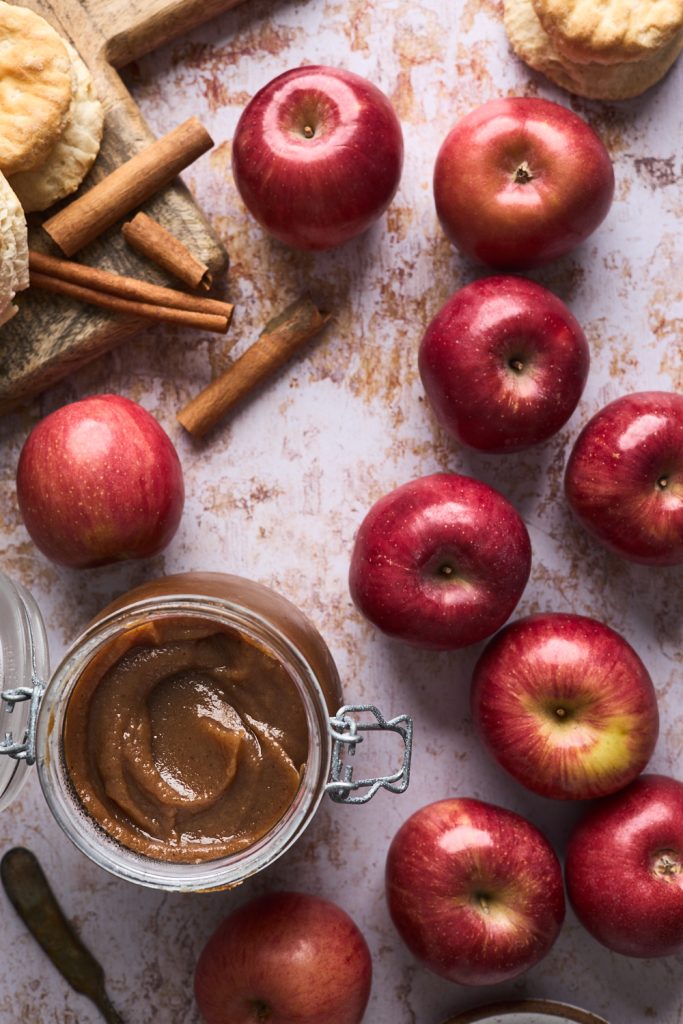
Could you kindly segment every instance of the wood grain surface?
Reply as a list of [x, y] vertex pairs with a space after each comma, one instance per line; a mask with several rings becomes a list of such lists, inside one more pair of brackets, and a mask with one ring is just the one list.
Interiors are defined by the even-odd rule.
[[[235, 4], [237, 0], [150, 0], [144, 3], [127, 0], [31, 0], [24, 4], [44, 16], [62, 35], [70, 39], [89, 67], [105, 111], [105, 129], [100, 155], [81, 189], [86, 190], [154, 139], [135, 103], [110, 61], [118, 66]], [[78, 302], [31, 289], [18, 297], [19, 313], [0, 330], [0, 414], [11, 409], [144, 327], [140, 320], [87, 307]], [[142, 208], [183, 241], [217, 275], [227, 267], [227, 255], [185, 186], [179, 180], [145, 204]], [[78, 256], [82, 262], [162, 284], [175, 284], [169, 277], [132, 251], [121, 235], [117, 224]], [[29, 239], [31, 248], [59, 254], [41, 227], [42, 220], [54, 213], [58, 206], [43, 214], [29, 216]]]

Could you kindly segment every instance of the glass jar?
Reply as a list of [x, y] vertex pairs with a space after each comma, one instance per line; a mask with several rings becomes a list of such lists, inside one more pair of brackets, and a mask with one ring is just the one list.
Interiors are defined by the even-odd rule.
[[444, 1024], [608, 1024], [605, 1020], [591, 1012], [573, 1006], [544, 999], [525, 999], [492, 1004], [460, 1013], [444, 1022]]
[[[312, 819], [325, 793], [338, 802], [364, 803], [381, 787], [397, 793], [408, 787], [412, 723], [406, 715], [387, 721], [376, 708], [368, 705], [342, 706], [340, 676], [324, 640], [306, 617], [284, 597], [251, 580], [219, 573], [189, 573], [160, 579], [134, 589], [104, 609], [75, 640], [48, 681], [47, 638], [37, 606], [29, 594], [0, 573], [0, 737], [0, 805], [1, 809], [15, 797], [29, 765], [35, 761], [41, 786], [53, 816], [73, 843], [97, 864], [117, 876], [153, 888], [176, 891], [205, 891], [231, 887], [268, 866], [294, 844]], [[308, 755], [294, 799], [279, 821], [261, 838], [240, 851], [218, 859], [194, 863], [169, 862], [137, 853], [113, 839], [84, 809], [75, 792], [64, 757], [64, 730], [71, 695], [94, 658], [104, 656], [128, 632], [158, 620], [178, 618], [199, 620], [234, 631], [277, 660], [294, 683], [305, 712], [308, 735]], [[401, 768], [385, 776], [355, 781], [348, 757], [366, 732], [381, 729], [398, 733], [404, 743]]]

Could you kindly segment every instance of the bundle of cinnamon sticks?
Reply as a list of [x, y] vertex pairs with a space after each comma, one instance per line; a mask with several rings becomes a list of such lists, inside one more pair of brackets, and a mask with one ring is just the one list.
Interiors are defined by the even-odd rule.
[[[130, 211], [171, 181], [176, 174], [214, 144], [197, 118], [191, 118], [135, 155], [42, 225], [66, 256], [72, 256]], [[120, 313], [223, 333], [227, 331], [233, 312], [232, 304], [155, 285], [145, 281], [33, 251], [29, 258], [30, 285]], [[123, 230], [131, 245], [193, 287], [210, 285], [207, 267], [189, 252], [182, 243], [145, 214], [140, 214]]]

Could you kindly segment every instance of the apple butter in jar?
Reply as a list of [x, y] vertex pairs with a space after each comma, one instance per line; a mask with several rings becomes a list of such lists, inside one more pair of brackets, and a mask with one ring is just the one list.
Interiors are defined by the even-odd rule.
[[305, 710], [289, 670], [261, 645], [236, 630], [222, 628], [209, 619], [170, 616], [144, 624], [123, 633], [90, 662], [71, 695], [64, 722], [64, 760], [73, 788], [84, 807], [108, 834], [127, 847], [147, 856], [190, 863], [229, 855], [252, 845], [278, 823], [294, 800], [306, 765], [309, 738]]
[[[406, 714], [387, 721], [373, 705], [342, 706], [341, 685], [332, 656], [319, 632], [299, 609], [279, 594], [251, 580], [226, 574], [197, 572], [165, 577], [134, 589], [104, 609], [76, 639], [49, 680], [42, 619], [30, 596], [0, 575], [0, 608], [6, 590], [8, 608], [17, 606], [11, 629], [0, 631], [0, 667], [13, 665], [12, 678], [25, 680], [25, 685], [0, 688], [0, 724], [6, 730], [0, 757], [0, 807], [16, 795], [17, 770], [35, 762], [44, 795], [57, 822], [81, 852], [113, 875], [153, 888], [175, 891], [208, 891], [230, 887], [268, 866], [299, 839], [326, 793], [336, 802], [363, 803], [382, 787], [399, 794], [408, 786], [412, 723]], [[351, 755], [367, 730], [397, 732], [403, 743], [403, 762], [387, 775], [354, 780]]]

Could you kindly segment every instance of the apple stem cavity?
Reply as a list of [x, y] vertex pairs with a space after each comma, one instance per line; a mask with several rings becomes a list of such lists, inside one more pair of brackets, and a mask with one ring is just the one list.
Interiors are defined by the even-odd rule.
[[260, 1022], [268, 1021], [272, 1015], [271, 1008], [267, 1003], [262, 1000], [254, 1000], [252, 1003], [252, 1007], [255, 1021]]
[[513, 180], [514, 184], [523, 185], [530, 183], [534, 179], [534, 175], [527, 161], [523, 161], [516, 169], [514, 173]]
[[659, 877], [673, 877], [683, 874], [683, 862], [680, 856], [673, 851], [666, 850], [659, 853], [654, 860], [653, 869], [655, 875]]

